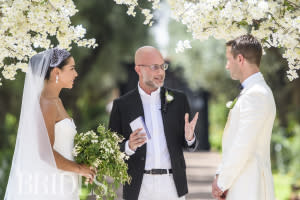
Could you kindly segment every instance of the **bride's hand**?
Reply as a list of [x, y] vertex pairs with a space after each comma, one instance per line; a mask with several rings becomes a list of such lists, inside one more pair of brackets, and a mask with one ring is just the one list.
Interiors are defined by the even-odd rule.
[[96, 170], [94, 168], [90, 167], [89, 167], [86, 165], [81, 164], [80, 166], [79, 164], [79, 173], [80, 175], [85, 177], [87, 178], [89, 183], [92, 184], [96, 174]]

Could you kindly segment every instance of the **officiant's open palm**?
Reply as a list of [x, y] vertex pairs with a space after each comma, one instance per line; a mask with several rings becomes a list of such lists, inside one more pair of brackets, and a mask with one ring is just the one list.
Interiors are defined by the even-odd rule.
[[190, 141], [191, 140], [193, 140], [194, 134], [194, 130], [197, 122], [198, 116], [199, 113], [197, 112], [194, 117], [192, 121], [190, 123], [189, 120], [189, 115], [187, 112], [185, 115], [185, 138]]

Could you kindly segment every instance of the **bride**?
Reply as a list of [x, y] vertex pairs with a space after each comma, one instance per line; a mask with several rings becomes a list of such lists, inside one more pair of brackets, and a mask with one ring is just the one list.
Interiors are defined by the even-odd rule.
[[95, 171], [84, 165], [80, 165], [74, 162], [72, 154], [73, 144], [74, 137], [76, 133], [76, 128], [74, 123], [67, 113], [59, 97], [59, 94], [62, 88], [72, 88], [74, 80], [77, 76], [74, 59], [68, 51], [62, 49], [54, 48], [35, 55], [30, 59], [28, 69], [25, 80], [20, 118], [14, 154], [9, 178], [6, 190], [5, 200], [51, 200], [55, 199], [68, 200], [79, 200], [79, 175], [84, 176], [89, 179], [90, 183], [94, 179]]

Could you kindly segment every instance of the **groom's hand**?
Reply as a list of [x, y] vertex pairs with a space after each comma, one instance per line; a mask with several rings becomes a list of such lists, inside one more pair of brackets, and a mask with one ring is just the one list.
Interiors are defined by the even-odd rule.
[[143, 129], [141, 128], [140, 128], [136, 130], [130, 134], [129, 141], [128, 143], [129, 147], [132, 151], [136, 151], [136, 149], [144, 144], [145, 144], [146, 140], [146, 133], [138, 133]]
[[199, 113], [197, 112], [194, 117], [192, 121], [190, 123], [189, 120], [189, 115], [187, 112], [185, 115], [185, 136], [186, 140], [190, 141], [194, 139], [194, 130], [197, 122], [198, 116]]
[[227, 190], [224, 192], [223, 193], [219, 198], [218, 200], [226, 200], [226, 198], [228, 190]]
[[218, 180], [218, 175], [214, 180], [212, 184], [212, 193], [213, 197], [219, 200], [224, 200], [226, 199], [226, 195], [227, 191], [226, 193], [224, 192], [219, 188], [217, 184]]

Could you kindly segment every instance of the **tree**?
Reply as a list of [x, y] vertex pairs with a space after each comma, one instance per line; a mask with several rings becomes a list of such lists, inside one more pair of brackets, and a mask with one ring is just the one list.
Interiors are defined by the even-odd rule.
[[[250, 33], [259, 39], [262, 43], [264, 48], [276, 47], [284, 49], [283, 57], [288, 60], [288, 66], [287, 77], [291, 81], [299, 77], [296, 71], [300, 69], [300, 5], [300, 0], [246, 0], [208, 0], [204, 1], [192, 0], [168, 0], [175, 19], [183, 24], [187, 27], [187, 31], [192, 33], [193, 39], [202, 41], [207, 40], [210, 35], [217, 39], [223, 39], [227, 40], [232, 39], [243, 34]], [[135, 9], [139, 8], [146, 18], [145, 23], [151, 25], [151, 20], [153, 16], [149, 10], [145, 11], [143, 7], [139, 5], [137, 0], [113, 0], [118, 4], [122, 4], [128, 6], [128, 14], [135, 16]], [[177, 52], [182, 52], [186, 48], [191, 48], [189, 41], [179, 41], [177, 47]], [[152, 10], [158, 9], [160, 0], [148, 0], [153, 3]]]
[[[0, 58], [0, 70], [5, 79], [14, 80], [18, 69], [19, 70], [26, 71], [28, 59], [40, 51], [53, 47], [56, 43], [61, 48], [70, 49], [72, 43], [86, 47], [96, 47], [95, 39], [85, 39], [86, 30], [80, 25], [75, 26], [71, 25], [71, 17], [75, 15], [78, 11], [75, 6], [72, 0], [10, 0], [0, 1], [0, 18], [1, 22], [0, 29], [0, 39], [1, 43], [0, 48], [1, 53]], [[0, 79], [0, 86], [1, 84], [1, 77]]]

